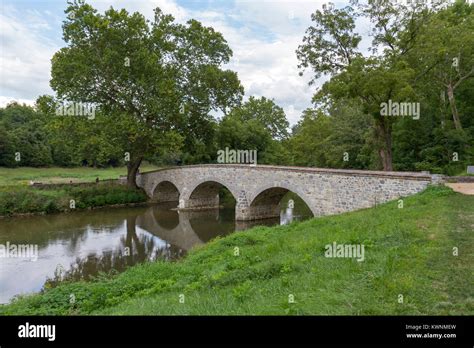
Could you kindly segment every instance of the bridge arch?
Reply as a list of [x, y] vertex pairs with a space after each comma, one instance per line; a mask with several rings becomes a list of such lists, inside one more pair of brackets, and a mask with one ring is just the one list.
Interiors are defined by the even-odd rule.
[[152, 201], [157, 202], [175, 202], [173, 201], [179, 202], [180, 192], [177, 186], [172, 182], [168, 180], [163, 180], [158, 183], [153, 187], [151, 191], [152, 193], [151, 197]]
[[283, 183], [275, 183], [264, 185], [251, 195], [249, 202], [250, 202], [247, 215], [249, 220], [253, 220], [257, 219], [279, 217], [281, 208], [280, 203], [284, 196], [289, 192], [296, 194], [307, 206], [315, 217], [316, 215], [314, 205], [310, 199], [303, 191], [296, 187]]
[[236, 191], [232, 186], [227, 184], [222, 180], [213, 177], [211, 178], [206, 178], [202, 180], [195, 182], [189, 190], [180, 197], [180, 201], [183, 201], [185, 204], [185, 208], [215, 208], [219, 207], [219, 191], [223, 188], [228, 190], [236, 201], [238, 196], [237, 196]]

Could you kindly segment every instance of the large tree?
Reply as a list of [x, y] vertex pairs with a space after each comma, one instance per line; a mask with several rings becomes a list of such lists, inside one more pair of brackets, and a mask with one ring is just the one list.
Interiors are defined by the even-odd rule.
[[293, 128], [293, 132], [289, 142], [294, 165], [306, 166], [338, 168], [351, 168], [366, 169], [371, 168], [371, 162], [373, 150], [370, 141], [370, 128], [373, 122], [372, 117], [363, 112], [357, 103], [341, 100], [330, 109], [326, 115], [322, 110], [308, 109], [304, 110], [301, 119]]
[[154, 20], [148, 20], [141, 14], [110, 8], [103, 15], [82, 0], [73, 0], [66, 10], [67, 17], [63, 25], [63, 37], [67, 45], [56, 53], [52, 60], [52, 76], [51, 85], [61, 99], [74, 102], [91, 103], [99, 108], [101, 113], [111, 118], [110, 126], [121, 132], [121, 140], [130, 156], [128, 164], [128, 186], [136, 186], [136, 174], [144, 156], [153, 154], [160, 143], [160, 138], [167, 137], [170, 132], [180, 130], [193, 119], [207, 116], [213, 110], [221, 110], [225, 113], [232, 107], [240, 103], [243, 91], [235, 72], [220, 69], [222, 65], [229, 61], [232, 52], [221, 34], [195, 20], [189, 20], [185, 25], [176, 23], [171, 15], [166, 15], [157, 7], [154, 12]]
[[411, 60], [419, 62], [420, 78], [423, 82], [430, 81], [440, 91], [441, 101], [443, 105], [446, 96], [454, 126], [458, 131], [463, 128], [456, 100], [456, 91], [470, 79], [474, 77], [474, 6], [463, 1], [459, 1], [435, 14], [420, 28], [419, 38], [411, 53]]
[[257, 150], [259, 163], [272, 164], [288, 164], [289, 160], [287, 151], [285, 145], [289, 138], [289, 123], [283, 109], [272, 100], [264, 97], [258, 98], [251, 96], [248, 101], [239, 106], [232, 109], [228, 114], [223, 117], [218, 126], [216, 134], [217, 145], [221, 149], [228, 147], [235, 149], [250, 150]]
[[[46, 115], [35, 111], [33, 108], [24, 104], [23, 105], [13, 102], [8, 105], [4, 108], [0, 108], [0, 166], [45, 166], [51, 165], [53, 162], [49, 140], [45, 131]], [[17, 152], [19, 157], [15, 158]]]
[[[338, 100], [355, 99], [360, 103], [364, 112], [374, 117], [374, 132], [382, 169], [388, 171], [392, 171], [392, 128], [395, 120], [381, 115], [380, 110], [381, 103], [391, 100], [402, 102], [415, 96], [412, 86], [414, 78], [414, 72], [405, 61], [405, 55], [412, 47], [419, 33], [419, 27], [427, 15], [427, 9], [417, 6], [411, 7], [382, 0], [360, 3], [353, 1], [356, 11], [351, 5], [341, 9], [327, 8], [322, 11], [317, 11], [312, 15], [313, 25], [308, 28], [302, 44], [297, 51], [301, 69], [312, 68], [314, 75], [312, 83], [324, 74], [331, 77], [315, 95], [314, 101], [318, 107], [334, 105]], [[363, 16], [371, 21], [373, 41], [371, 49], [375, 54], [371, 56], [363, 56], [358, 47], [361, 37], [355, 30], [355, 23], [357, 16]]]
[[283, 140], [289, 136], [288, 130], [289, 124], [284, 111], [282, 107], [278, 106], [272, 99], [268, 99], [264, 97], [258, 98], [251, 96], [248, 101], [247, 101], [240, 106], [235, 108], [230, 112], [229, 116], [239, 119], [242, 122], [246, 122], [252, 120], [256, 120], [267, 129], [269, 130], [273, 138], [279, 140]]

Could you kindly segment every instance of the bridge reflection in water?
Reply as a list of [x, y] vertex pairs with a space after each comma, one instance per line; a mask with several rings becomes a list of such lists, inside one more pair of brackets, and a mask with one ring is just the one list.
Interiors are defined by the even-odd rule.
[[[171, 202], [145, 207], [110, 209], [102, 209], [65, 214], [60, 214], [22, 218], [16, 218], [0, 221], [0, 244], [5, 244], [7, 240], [12, 244], [38, 244], [39, 259], [35, 262], [11, 258], [2, 260], [2, 272], [0, 272], [0, 303], [4, 303], [17, 294], [40, 291], [43, 287], [55, 287], [60, 281], [69, 280], [90, 279], [99, 275], [103, 272], [123, 272], [127, 267], [140, 263], [158, 260], [175, 260], [184, 256], [191, 248], [205, 243], [216, 237], [247, 229], [255, 225], [272, 225], [289, 222], [311, 216], [309, 209], [303, 210], [297, 214], [288, 202], [282, 202], [283, 209], [280, 218], [255, 221], [235, 221], [235, 211], [233, 207], [227, 208], [193, 211], [181, 211], [173, 210], [178, 202]], [[297, 203], [296, 208], [301, 208]]]

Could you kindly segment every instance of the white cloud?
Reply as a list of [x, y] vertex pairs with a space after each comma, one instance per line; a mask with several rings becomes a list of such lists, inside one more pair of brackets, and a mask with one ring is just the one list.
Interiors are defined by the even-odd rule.
[[[294, 37], [282, 37], [278, 40], [270, 43], [257, 41], [241, 47], [241, 51], [236, 52], [237, 57], [241, 55], [242, 61], [233, 69], [237, 70], [248, 95], [259, 96], [264, 96], [268, 98], [272, 98], [285, 109], [288, 118], [291, 123], [296, 123], [302, 110], [310, 105], [312, 94], [312, 90], [307, 83], [310, 78], [299, 76], [295, 51], [299, 43]], [[295, 111], [289, 112], [290, 105]]]
[[[5, 6], [0, 14], [0, 40], [1, 44], [0, 61], [0, 68], [1, 80], [0, 93], [3, 103], [9, 95], [12, 99], [29, 100], [35, 99], [38, 95], [52, 92], [49, 86], [50, 72], [50, 60], [55, 51], [59, 48], [49, 39], [41, 35], [41, 31], [49, 26], [46, 21], [40, 18], [40, 14], [30, 11], [25, 14], [20, 12], [14, 8]], [[28, 18], [31, 20], [25, 21], [21, 18]]]
[[[61, 20], [49, 10], [41, 11], [30, 8], [26, 10], [22, 7], [2, 4], [2, 9], [0, 16], [0, 106], [4, 106], [14, 100], [31, 104], [41, 94], [55, 94], [49, 86], [51, 66], [51, 59], [54, 53], [59, 50], [62, 44], [53, 40], [47, 36], [49, 30], [56, 30], [59, 38], [61, 34]], [[163, 9], [165, 13], [172, 13], [178, 20], [182, 20], [186, 15], [186, 11], [169, 0], [142, 1], [124, 0], [106, 1], [98, 0], [90, 3], [102, 12], [112, 6], [119, 8], [125, 7], [131, 12], [138, 11], [144, 14], [149, 18], [153, 18], [153, 9], [158, 6]]]
[[[314, 87], [308, 87], [309, 75], [301, 77], [297, 67], [298, 63], [295, 52], [302, 39], [304, 32], [310, 21], [310, 13], [316, 9], [315, 2], [301, 1], [305, 8], [299, 7], [287, 2], [256, 2], [238, 1], [230, 14], [217, 17], [207, 13], [194, 12], [190, 14], [207, 25], [212, 26], [223, 34], [233, 51], [234, 55], [228, 67], [237, 72], [246, 92], [246, 99], [250, 96], [263, 96], [274, 99], [277, 104], [283, 107], [291, 124], [296, 123], [301, 115], [302, 110], [310, 106]], [[229, 25], [228, 19], [245, 24], [239, 27]], [[309, 19], [303, 23], [303, 14]], [[256, 33], [255, 28], [261, 29], [262, 33]]]
[[153, 18], [154, 14], [153, 10], [158, 7], [166, 14], [172, 14], [177, 21], [183, 21], [188, 15], [186, 9], [180, 6], [171, 0], [89, 0], [88, 3], [89, 3], [100, 12], [103, 12], [111, 7], [115, 9], [120, 9], [124, 8], [131, 12], [139, 12], [149, 19]]
[[25, 99], [6, 96], [0, 96], [0, 107], [4, 107], [8, 105], [9, 103], [16, 102], [20, 104], [25, 104], [30, 106], [34, 106], [35, 102], [35, 100], [31, 99]]
[[[178, 22], [183, 23], [192, 17], [202, 21], [204, 25], [211, 26], [224, 35], [234, 53], [233, 58], [226, 68], [236, 70], [245, 90], [247, 99], [250, 95], [274, 98], [275, 102], [284, 108], [291, 124], [297, 122], [303, 110], [311, 105], [311, 99], [317, 86], [307, 86], [312, 72], [307, 72], [303, 77], [299, 76], [295, 51], [302, 41], [306, 28], [311, 24], [310, 19], [311, 13], [320, 8], [327, 0], [294, 0], [290, 1], [274, 0], [264, 1], [236, 0], [234, 4], [229, 4], [226, 10], [186, 8], [171, 0], [90, 0], [90, 4], [102, 12], [113, 6], [115, 8], [125, 8], [130, 12], [138, 11], [151, 20], [154, 7], [160, 7], [164, 13], [172, 14]], [[29, 21], [21, 21], [22, 13], [10, 9], [0, 16], [0, 28], [2, 37], [2, 83], [0, 95], [33, 100], [39, 95], [52, 92], [49, 86], [51, 57], [59, 47], [42, 35], [42, 30], [52, 26], [61, 31], [56, 18], [54, 26], [44, 19], [38, 11], [29, 10], [27, 14]]]
[[236, 0], [236, 6], [241, 16], [255, 23], [267, 28], [275, 34], [280, 35], [296, 34], [305, 29], [310, 20], [310, 16], [316, 9], [320, 9], [323, 3], [329, 2], [325, 0], [300, 0], [286, 1], [282, 0], [260, 1]]

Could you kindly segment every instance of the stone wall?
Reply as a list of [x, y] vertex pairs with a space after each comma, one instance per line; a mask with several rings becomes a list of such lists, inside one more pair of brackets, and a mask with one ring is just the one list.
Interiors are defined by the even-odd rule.
[[[59, 189], [65, 187], [91, 187], [99, 185], [103, 186], [114, 185], [120, 185], [124, 184], [121, 179], [107, 179], [103, 180], [99, 180], [98, 182], [92, 181], [94, 182], [81, 182], [59, 183], [43, 183], [38, 181], [30, 183], [30, 186], [37, 188], [44, 189]], [[125, 182], [126, 185], [126, 180]]]

